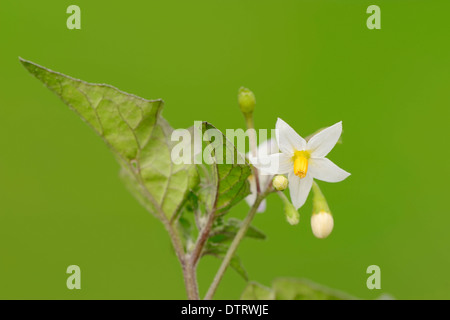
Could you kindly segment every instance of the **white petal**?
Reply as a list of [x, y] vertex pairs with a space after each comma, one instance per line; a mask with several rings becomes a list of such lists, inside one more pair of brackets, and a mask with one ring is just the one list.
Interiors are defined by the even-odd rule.
[[308, 141], [307, 146], [307, 150], [310, 150], [312, 157], [317, 158], [325, 157], [333, 148], [339, 139], [342, 132], [342, 121], [321, 131], [315, 135]]
[[289, 181], [290, 195], [292, 203], [297, 210], [305, 203], [311, 189], [313, 180], [312, 176], [309, 174], [306, 175], [306, 177], [301, 179], [292, 172], [288, 176]]
[[291, 157], [283, 153], [279, 153], [271, 155], [255, 158], [250, 157], [250, 161], [257, 169], [261, 171], [261, 174], [272, 174], [270, 175], [279, 174], [284, 174], [289, 172], [293, 170], [293, 165]]
[[248, 195], [245, 199], [245, 200], [250, 207], [252, 206], [256, 199], [256, 193], [254, 194], [252, 193]]
[[271, 180], [273, 177], [273, 175], [267, 174], [264, 172], [262, 172], [258, 171], [260, 189], [261, 191], [265, 191], [267, 186], [268, 186], [269, 180]]
[[266, 199], [264, 199], [260, 204], [257, 210], [257, 213], [261, 213], [265, 211], [266, 209]]
[[248, 179], [250, 186], [250, 193], [245, 199], [248, 205], [251, 206], [253, 205], [255, 201], [257, 196], [256, 183], [255, 179], [251, 174]]
[[[250, 184], [250, 192], [251, 192], [245, 199], [247, 203], [250, 207], [253, 206], [253, 205], [256, 200], [257, 194], [256, 185], [256, 181], [254, 177], [252, 176], [251, 175], [248, 179]], [[266, 208], [266, 200], [264, 199], [260, 204], [257, 210], [257, 212], [264, 212]], [[261, 179], [260, 181], [260, 186], [261, 184]], [[265, 182], [267, 183], [267, 179]]]
[[326, 158], [311, 158], [309, 162], [308, 169], [308, 174], [310, 174], [316, 179], [328, 182], [339, 182], [347, 178], [350, 174], [336, 165], [330, 160]]
[[[272, 154], [280, 152], [279, 151], [278, 146], [275, 138], [271, 138], [260, 143], [257, 148], [257, 156], [263, 156]], [[250, 158], [251, 154], [251, 152], [249, 152], [245, 154], [247, 158]]]
[[265, 141], [259, 144], [257, 151], [257, 155], [260, 156], [270, 155], [279, 152], [275, 137]]
[[289, 155], [293, 155], [294, 150], [305, 150], [306, 146], [306, 141], [291, 127], [284, 121], [282, 119], [278, 118], [276, 125], [276, 137], [279, 149], [284, 153]]
[[270, 139], [269, 138], [268, 150], [269, 154], [279, 153], [280, 152], [278, 146], [277, 141], [275, 137], [274, 137]]

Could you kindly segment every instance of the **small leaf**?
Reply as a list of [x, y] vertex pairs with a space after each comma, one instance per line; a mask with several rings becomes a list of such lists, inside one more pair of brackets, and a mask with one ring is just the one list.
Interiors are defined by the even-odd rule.
[[[250, 238], [262, 240], [265, 240], [267, 237], [262, 231], [255, 227], [251, 225], [248, 228], [245, 236]], [[236, 218], [229, 218], [227, 222], [227, 226], [228, 230], [232, 230], [236, 232], [241, 228], [243, 222], [240, 220]]]
[[[235, 254], [230, 261], [230, 267], [231, 267], [246, 281], [248, 281], [248, 275], [245, 269], [244, 268], [240, 258]], [[223, 257], [220, 258], [223, 259]]]
[[[212, 231], [212, 234], [209, 240], [216, 243], [221, 242], [225, 242], [232, 241], [241, 227], [242, 225], [242, 221], [238, 219], [234, 218], [230, 218], [225, 222], [223, 222], [214, 227]], [[245, 235], [247, 237], [260, 240], [266, 240], [266, 235], [262, 231], [255, 227], [250, 225]]]
[[355, 300], [356, 298], [342, 292], [332, 289], [326, 287], [305, 279], [278, 278], [273, 281], [272, 286], [277, 300]]
[[279, 300], [354, 300], [358, 299], [345, 293], [325, 287], [308, 280], [303, 279], [279, 278], [272, 281], [272, 288], [268, 288], [254, 282], [249, 283], [241, 295], [241, 299], [262, 300], [274, 299]]
[[193, 226], [191, 222], [187, 217], [181, 216], [176, 220], [176, 224], [180, 234], [182, 242], [186, 252], [190, 252], [192, 249], [191, 245], [192, 247], [194, 244], [193, 240], [194, 238], [194, 230]]
[[256, 282], [250, 282], [246, 287], [242, 293], [240, 299], [243, 300], [275, 300], [275, 294], [273, 290], [262, 285]]
[[[211, 173], [211, 179], [214, 190], [208, 190], [214, 192], [214, 196], [208, 199], [207, 207], [216, 209], [216, 214], [222, 214], [227, 212], [230, 208], [238, 203], [250, 193], [249, 183], [247, 179], [251, 175], [251, 170], [249, 165], [245, 158], [227, 138], [216, 128], [207, 122], [203, 122], [202, 131], [203, 129], [203, 136], [209, 139], [204, 149], [206, 154], [204, 158], [213, 161]], [[208, 158], [208, 150], [211, 151], [211, 159]]]
[[[204, 256], [206, 255], [210, 255], [215, 257], [219, 259], [223, 259], [224, 258], [226, 254], [228, 249], [228, 245], [226, 245], [218, 243], [214, 243], [208, 242], [205, 247], [205, 249], [202, 255]], [[230, 267], [231, 267], [246, 281], [248, 281], [248, 275], [242, 264], [241, 260], [235, 253], [234, 255], [230, 261]]]
[[47, 69], [32, 62], [20, 59], [24, 67], [59, 97], [100, 135], [113, 152], [121, 165], [125, 168], [121, 174], [129, 188], [146, 208], [160, 218], [164, 217], [171, 219], [180, 209], [188, 193], [198, 181], [197, 172], [194, 165], [175, 165], [171, 160], [171, 151], [173, 144], [170, 138], [173, 129], [160, 115], [163, 105], [163, 100], [147, 100], [121, 91], [109, 85], [87, 83]]

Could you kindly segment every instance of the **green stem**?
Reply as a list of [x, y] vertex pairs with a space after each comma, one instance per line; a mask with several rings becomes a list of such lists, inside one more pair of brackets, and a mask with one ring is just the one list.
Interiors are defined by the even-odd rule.
[[330, 210], [325, 197], [324, 196], [317, 183], [314, 180], [312, 187], [313, 193], [314, 191], [313, 204], [313, 215], [314, 213], [318, 213], [321, 211], [330, 212]]
[[254, 203], [245, 219], [242, 224], [239, 230], [229, 248], [212, 282], [204, 299], [207, 300], [211, 300], [215, 293], [219, 284], [223, 277], [226, 270], [238, 247], [241, 241], [244, 237], [256, 213], [258, 208], [262, 201], [269, 193], [273, 191], [270, 187], [263, 193], [258, 195]]
[[[256, 133], [254, 127], [253, 114], [251, 113], [252, 114], [247, 114], [245, 115], [246, 125], [248, 130], [250, 149], [252, 156], [254, 159], [257, 155], [257, 150]], [[261, 190], [259, 182], [259, 176], [257, 168], [253, 166], [253, 175], [255, 179], [257, 194], [260, 194]]]

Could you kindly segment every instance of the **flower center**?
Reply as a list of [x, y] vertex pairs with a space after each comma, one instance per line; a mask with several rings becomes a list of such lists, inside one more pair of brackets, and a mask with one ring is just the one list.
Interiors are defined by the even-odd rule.
[[295, 151], [294, 154], [293, 158], [294, 166], [294, 174], [298, 176], [299, 178], [303, 178], [306, 177], [307, 172], [308, 168], [308, 160], [310, 157], [310, 153], [307, 151]]

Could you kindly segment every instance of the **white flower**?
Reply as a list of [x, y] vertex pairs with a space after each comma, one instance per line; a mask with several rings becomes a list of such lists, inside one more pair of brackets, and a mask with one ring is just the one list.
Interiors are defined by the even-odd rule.
[[274, 154], [263, 157], [259, 157], [258, 162], [253, 164], [259, 169], [264, 172], [271, 174], [288, 174], [291, 201], [296, 209], [300, 208], [305, 202], [312, 186], [313, 178], [328, 182], [338, 182], [347, 178], [350, 174], [337, 166], [331, 161], [325, 157], [332, 149], [338, 141], [342, 131], [342, 121], [321, 131], [312, 137], [308, 142], [298, 134], [285, 122], [279, 117], [276, 124], [276, 135], [277, 143], [281, 153]]
[[320, 239], [326, 238], [330, 234], [333, 229], [334, 225], [334, 221], [332, 215], [328, 212], [322, 211], [320, 212], [312, 215], [311, 220], [311, 226], [314, 236]]
[[[257, 151], [257, 155], [255, 159], [249, 154], [246, 155], [249, 157], [251, 163], [257, 162], [260, 157], [265, 157], [269, 155], [277, 153], [279, 150], [275, 139], [272, 138], [263, 142], [258, 146]], [[249, 206], [253, 205], [256, 199], [257, 195], [256, 181], [255, 177], [252, 175], [247, 178], [250, 184], [250, 194], [245, 199]], [[274, 176], [265, 172], [258, 171], [259, 184], [261, 192], [264, 192], [269, 184], [269, 182], [272, 178]], [[264, 199], [261, 203], [256, 212], [264, 212], [266, 208], [266, 200]]]

